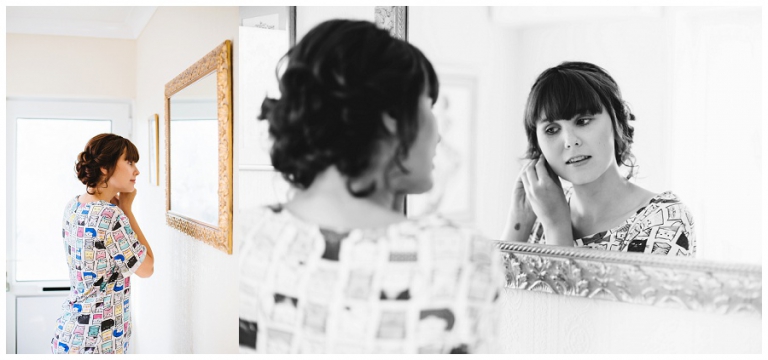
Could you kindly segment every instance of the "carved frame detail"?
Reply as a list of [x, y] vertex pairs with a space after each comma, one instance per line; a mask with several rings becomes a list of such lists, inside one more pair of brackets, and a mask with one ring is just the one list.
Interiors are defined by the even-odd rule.
[[[232, 95], [232, 44], [231, 40], [228, 39], [165, 85], [165, 114], [166, 196], [166, 221], [168, 225], [186, 234], [202, 241], [228, 254], [232, 254], [233, 184], [233, 118]], [[171, 201], [170, 150], [170, 97], [182, 89], [214, 71], [216, 72], [217, 84], [218, 146], [218, 171], [219, 175], [218, 192], [218, 226], [214, 227], [202, 222], [173, 212], [170, 208]]]
[[502, 253], [507, 288], [606, 300], [725, 314], [743, 313], [761, 316], [762, 298], [762, 280], [761, 265], [728, 264], [683, 258], [668, 258], [654, 255], [621, 253], [589, 249], [557, 247], [540, 244], [517, 243], [496, 241], [497, 246]]
[[407, 6], [375, 6], [375, 23], [382, 28], [389, 31], [392, 37], [407, 41]]

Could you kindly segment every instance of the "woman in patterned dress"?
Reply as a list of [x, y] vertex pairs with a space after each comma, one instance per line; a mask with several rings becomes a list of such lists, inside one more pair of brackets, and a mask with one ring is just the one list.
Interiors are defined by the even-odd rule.
[[435, 353], [492, 351], [496, 300], [503, 283], [491, 242], [436, 215], [412, 220], [403, 216], [403, 195], [427, 192], [432, 186], [432, 162], [439, 137], [432, 108], [438, 94], [438, 79], [429, 61], [416, 47], [365, 21], [331, 20], [314, 27], [286, 56], [287, 64], [280, 80], [281, 99], [264, 101], [261, 118], [269, 120], [272, 164], [296, 190], [290, 201], [241, 215], [239, 234], [240, 324], [239, 342], [241, 353]]
[[68, 299], [62, 304], [63, 315], [58, 319], [54, 337], [51, 344], [53, 353], [127, 353], [131, 334], [130, 299], [130, 275], [134, 273], [141, 277], [149, 277], [153, 274], [154, 259], [152, 251], [137, 222], [132, 210], [132, 204], [137, 192], [134, 186], [139, 172], [136, 167], [139, 157], [137, 149], [129, 140], [113, 134], [101, 134], [92, 138], [78, 157], [75, 167], [78, 178], [86, 187], [86, 193], [75, 197], [65, 206], [62, 222], [63, 243], [69, 269], [71, 289]]
[[[629, 123], [634, 117], [622, 98], [618, 85], [605, 70], [593, 64], [582, 62], [566, 62], [542, 72], [532, 87], [525, 110], [525, 128], [529, 142], [527, 156], [531, 161], [523, 166], [514, 188], [512, 202], [503, 238], [509, 241], [544, 243], [552, 245], [588, 247], [605, 250], [677, 256], [694, 256], [696, 247], [693, 220], [687, 208], [672, 192], [654, 193], [631, 182], [634, 160], [631, 151], [634, 129]], [[620, 173], [620, 166], [629, 166], [629, 174], [625, 176]], [[563, 192], [560, 177], [572, 185]]]

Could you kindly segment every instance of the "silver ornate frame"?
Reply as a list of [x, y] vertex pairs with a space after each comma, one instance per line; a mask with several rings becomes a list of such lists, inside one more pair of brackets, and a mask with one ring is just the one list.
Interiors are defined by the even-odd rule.
[[375, 6], [375, 23], [382, 28], [389, 31], [392, 36], [399, 39], [407, 41], [407, 6]]
[[761, 316], [762, 300], [762, 274], [760, 265], [729, 264], [686, 258], [671, 258], [655, 255], [623, 253], [581, 248], [571, 248], [539, 244], [517, 243], [497, 241], [497, 246], [502, 253], [507, 288], [605, 300], [725, 314], [746, 313]]

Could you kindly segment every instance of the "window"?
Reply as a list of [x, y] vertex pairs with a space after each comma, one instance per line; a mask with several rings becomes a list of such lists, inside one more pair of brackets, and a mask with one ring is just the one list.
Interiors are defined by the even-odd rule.
[[7, 105], [7, 193], [7, 269], [10, 281], [23, 282], [68, 280], [68, 276], [61, 237], [61, 224], [63, 208], [68, 200], [84, 192], [84, 187], [76, 176], [74, 168], [76, 158], [90, 138], [99, 133], [114, 132], [126, 137], [130, 128], [130, 105], [125, 103], [94, 103], [54, 101], [8, 100]]

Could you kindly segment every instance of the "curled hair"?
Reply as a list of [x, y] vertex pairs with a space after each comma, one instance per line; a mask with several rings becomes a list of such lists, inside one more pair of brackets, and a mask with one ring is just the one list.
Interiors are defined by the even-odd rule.
[[[426, 88], [433, 102], [437, 99], [439, 85], [434, 69], [422, 52], [407, 42], [391, 37], [389, 33], [366, 21], [330, 20], [320, 24], [308, 32], [280, 61], [287, 66], [279, 81], [281, 96], [279, 100], [265, 99], [262, 104], [262, 113], [258, 118], [269, 120], [269, 132], [273, 142], [270, 153], [273, 166], [293, 185], [301, 189], [309, 188], [318, 174], [334, 164], [347, 179], [347, 188], [353, 196], [364, 197], [376, 191], [375, 183], [360, 191], [352, 191], [351, 181], [365, 174], [378, 153], [382, 141], [392, 139], [397, 141], [397, 150], [391, 164], [407, 173], [401, 162], [406, 158], [419, 130], [417, 115], [419, 98]], [[382, 121], [383, 114], [389, 114], [396, 122], [397, 130], [393, 137]]]
[[[121, 136], [109, 133], [102, 133], [91, 138], [81, 153], [77, 157], [77, 161], [75, 165], [75, 171], [79, 180], [89, 188], [88, 193], [93, 194], [90, 189], [97, 189], [98, 184], [106, 183], [113, 174], [118, 161], [124, 152], [125, 154], [125, 159], [135, 163], [139, 161], [139, 154], [137, 149], [133, 143]], [[106, 169], [107, 173], [102, 175], [101, 168]]]
[[635, 119], [628, 106], [622, 98], [618, 85], [604, 69], [590, 63], [582, 62], [566, 62], [549, 69], [540, 74], [530, 91], [524, 115], [525, 129], [528, 140], [527, 158], [536, 159], [542, 154], [538, 142], [536, 128], [540, 119], [569, 119], [581, 114], [597, 114], [604, 110], [610, 115], [614, 136], [614, 146], [616, 163], [630, 168], [627, 180], [634, 175], [635, 160], [630, 148], [633, 143], [634, 127], [628, 122]]

